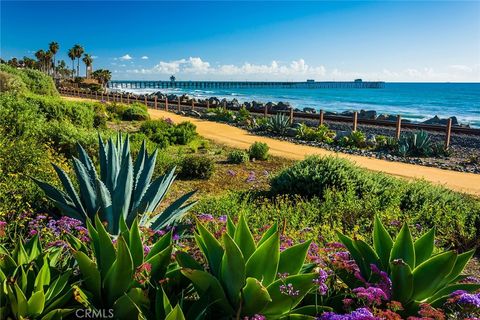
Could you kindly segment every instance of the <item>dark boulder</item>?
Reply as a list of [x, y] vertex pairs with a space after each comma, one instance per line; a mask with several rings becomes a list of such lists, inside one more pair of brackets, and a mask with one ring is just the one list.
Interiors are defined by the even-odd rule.
[[361, 110], [358, 115], [360, 117], [358, 118], [366, 119], [370, 119], [374, 120], [376, 118], [377, 114], [378, 113], [374, 110]]
[[[436, 114], [435, 116], [421, 123], [427, 124], [442, 125], [447, 125], [448, 123], [448, 118], [443, 118], [445, 119], [439, 118]], [[452, 121], [452, 125], [458, 125], [458, 121], [456, 117], [454, 116], [455, 117], [451, 117]]]
[[303, 110], [303, 112], [308, 113], [316, 113], [316, 109], [311, 107], [304, 107]]

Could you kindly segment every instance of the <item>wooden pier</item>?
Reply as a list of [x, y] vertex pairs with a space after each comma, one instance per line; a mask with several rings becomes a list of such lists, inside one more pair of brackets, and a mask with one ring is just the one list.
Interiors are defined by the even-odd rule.
[[173, 88], [190, 89], [237, 89], [256, 88], [309, 89], [379, 89], [384, 87], [385, 82], [379, 81], [362, 81], [360, 79], [353, 81], [334, 81], [318, 82], [310, 80], [303, 82], [269, 82], [239, 81], [132, 81], [114, 80], [107, 83], [108, 89], [169, 89]]

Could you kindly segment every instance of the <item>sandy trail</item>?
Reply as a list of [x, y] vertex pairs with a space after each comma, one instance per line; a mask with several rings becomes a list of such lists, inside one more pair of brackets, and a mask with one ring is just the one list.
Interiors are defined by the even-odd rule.
[[401, 177], [423, 179], [434, 183], [443, 185], [451, 189], [475, 195], [480, 196], [480, 175], [440, 169], [436, 168], [389, 161], [378, 159], [340, 153], [335, 152], [315, 147], [300, 145], [289, 142], [254, 135], [242, 129], [225, 124], [204, 120], [182, 116], [169, 112], [158, 110], [148, 110], [153, 119], [160, 118], [171, 118], [174, 122], [189, 121], [197, 125], [197, 132], [203, 137], [228, 146], [241, 149], [247, 149], [253, 142], [258, 141], [264, 142], [268, 144], [270, 148], [270, 153], [275, 156], [298, 160], [304, 159], [306, 155], [334, 155], [354, 161], [357, 165], [371, 170], [378, 171]]
[[[315, 147], [300, 145], [289, 142], [254, 135], [242, 129], [225, 124], [178, 115], [174, 113], [160, 110], [149, 109], [149, 113], [153, 119], [164, 118], [169, 118], [176, 122], [189, 121], [193, 123], [197, 126], [197, 132], [202, 136], [215, 142], [235, 148], [246, 149], [254, 142], [259, 141], [267, 143], [270, 148], [270, 153], [275, 156], [296, 160], [304, 159], [308, 155], [335, 155], [339, 157], [348, 159], [354, 162], [359, 166], [375, 171], [381, 172], [400, 177], [408, 178], [423, 179], [438, 184], [443, 185], [448, 188], [473, 195], [480, 196], [480, 174], [466, 173], [398, 162], [389, 161], [378, 159], [340, 153], [335, 152]], [[66, 97], [66, 99], [73, 100], [80, 100], [77, 98], [70, 98]]]

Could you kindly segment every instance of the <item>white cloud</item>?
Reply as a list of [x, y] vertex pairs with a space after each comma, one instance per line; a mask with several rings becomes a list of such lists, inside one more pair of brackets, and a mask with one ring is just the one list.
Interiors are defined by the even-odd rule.
[[320, 81], [334, 80], [341, 81], [351, 81], [358, 78], [366, 80], [401, 81], [480, 81], [480, 66], [454, 65], [447, 66], [443, 68], [421, 67], [413, 67], [397, 70], [381, 68], [377, 71], [356, 72], [333, 67], [328, 69], [322, 65], [311, 66], [303, 59], [294, 60], [289, 62], [282, 62], [275, 60], [265, 64], [258, 64], [247, 62], [240, 64], [221, 64], [217, 62], [213, 64], [198, 57], [190, 57], [182, 59], [166, 61], [160, 61], [150, 68], [126, 70], [126, 78], [129, 73], [141, 74], [148, 78], [159, 78], [154, 75], [168, 75], [175, 74], [178, 79], [201, 80], [273, 80], [304, 81], [308, 79], [314, 79]]
[[141, 59], [143, 60], [147, 60], [150, 58], [147, 56], [142, 56]]
[[95, 55], [90, 57], [93, 59], [97, 59], [99, 57]]
[[125, 54], [124, 56], [117, 58], [123, 61], [131, 60], [133, 59], [129, 54]]

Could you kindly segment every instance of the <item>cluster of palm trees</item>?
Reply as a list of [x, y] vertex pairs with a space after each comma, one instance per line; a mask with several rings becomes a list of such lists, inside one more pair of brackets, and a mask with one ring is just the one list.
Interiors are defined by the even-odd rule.
[[[51, 42], [47, 51], [41, 49], [36, 52], [35, 56], [37, 59], [37, 67], [42, 71], [50, 75], [57, 76], [56, 69], [57, 71], [56, 56], [60, 48], [58, 42]], [[85, 65], [86, 69], [86, 78], [88, 78], [90, 73], [91, 68], [93, 63], [92, 55], [85, 53], [84, 47], [76, 43], [72, 48], [68, 50], [68, 56], [72, 61], [72, 65], [71, 76], [80, 76], [79, 67], [81, 59]], [[59, 62], [59, 66], [65, 68], [66, 66], [65, 62], [62, 60]], [[76, 59], [77, 61], [76, 73], [74, 63]]]

